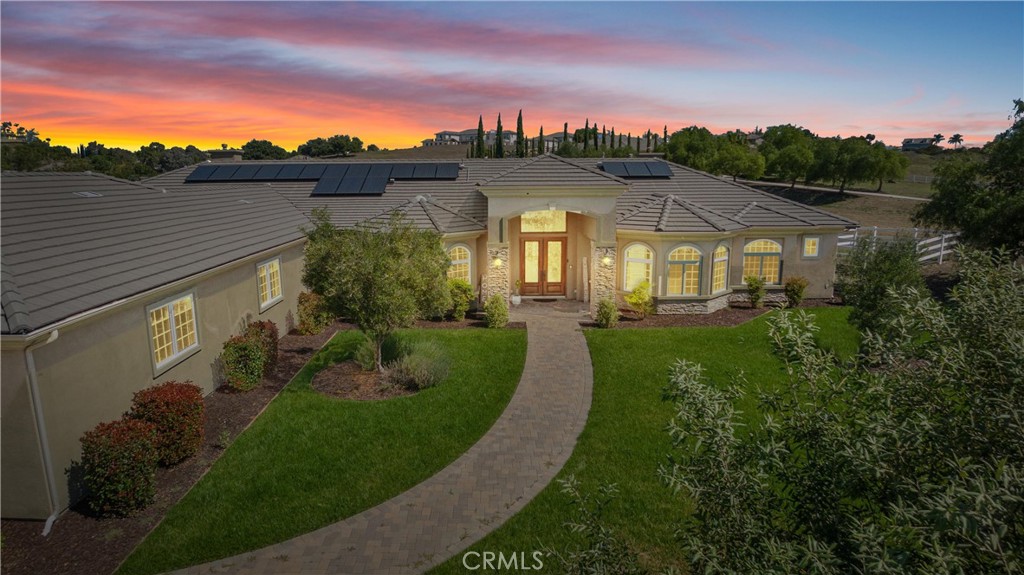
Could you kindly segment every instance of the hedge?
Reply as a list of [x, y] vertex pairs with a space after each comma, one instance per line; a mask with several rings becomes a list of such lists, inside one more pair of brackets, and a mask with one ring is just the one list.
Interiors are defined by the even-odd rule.
[[154, 424], [156, 431], [156, 445], [160, 464], [166, 466], [174, 465], [198, 452], [204, 441], [205, 409], [201, 389], [190, 381], [184, 382], [169, 381], [137, 392], [134, 396], [129, 417]]
[[85, 433], [81, 439], [84, 483], [87, 490], [89, 508], [101, 515], [127, 515], [148, 505], [155, 499], [155, 474], [158, 460], [157, 431], [154, 424], [138, 419], [122, 419], [116, 421], [99, 424], [91, 431]]

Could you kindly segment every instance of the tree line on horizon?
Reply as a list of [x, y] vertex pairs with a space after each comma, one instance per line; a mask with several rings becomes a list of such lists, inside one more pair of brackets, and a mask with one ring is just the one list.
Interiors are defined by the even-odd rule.
[[[5, 139], [15, 139], [20, 143], [4, 145], [0, 154], [0, 164], [3, 170], [28, 171], [96, 172], [127, 180], [136, 181], [205, 161], [209, 155], [194, 145], [167, 147], [159, 142], [153, 142], [134, 151], [116, 147], [108, 147], [96, 141], [80, 146], [76, 150], [60, 145], [50, 145], [50, 138], [42, 138], [36, 129], [27, 129], [16, 123], [4, 121], [0, 132]], [[266, 140], [253, 139], [240, 147], [242, 160], [282, 160], [298, 155], [313, 157], [344, 155], [366, 151], [376, 151], [378, 147], [372, 144], [365, 147], [361, 139], [344, 134], [337, 134], [326, 138], [322, 137], [313, 138], [298, 146], [295, 151], [289, 151]], [[222, 144], [222, 150], [230, 147], [226, 144]]]

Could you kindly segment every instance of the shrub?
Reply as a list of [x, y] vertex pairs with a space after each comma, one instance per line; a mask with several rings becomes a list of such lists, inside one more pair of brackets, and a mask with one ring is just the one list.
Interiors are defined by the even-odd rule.
[[88, 504], [93, 511], [102, 515], [127, 515], [148, 505], [155, 499], [155, 475], [158, 458], [156, 425], [137, 419], [123, 419], [98, 425], [93, 430], [85, 433], [81, 439], [84, 482], [88, 495]]
[[890, 242], [873, 242], [871, 238], [862, 238], [856, 245], [837, 265], [837, 287], [841, 293], [845, 303], [854, 307], [849, 320], [862, 329], [876, 331], [882, 328], [884, 317], [893, 313], [892, 297], [887, 291], [907, 288], [924, 289], [924, 284], [917, 258], [916, 244], [913, 240], [901, 239]]
[[314, 335], [319, 333], [329, 326], [332, 322], [333, 318], [331, 313], [320, 296], [314, 293], [306, 292], [301, 292], [298, 297], [298, 332], [304, 335]]
[[508, 305], [504, 298], [499, 294], [493, 294], [487, 301], [484, 306], [488, 328], [501, 328], [506, 327], [509, 319], [509, 314]]
[[612, 328], [618, 323], [619, 317], [619, 311], [614, 301], [610, 298], [605, 298], [599, 302], [595, 320], [598, 326], [602, 328]]
[[244, 333], [245, 337], [250, 338], [257, 342], [263, 350], [264, 364], [263, 376], [272, 373], [277, 364], [278, 356], [278, 352], [279, 334], [277, 326], [271, 321], [255, 321], [248, 324]]
[[204, 435], [205, 412], [202, 392], [200, 388], [189, 381], [182, 383], [173, 380], [135, 393], [129, 417], [154, 424], [157, 433], [156, 441], [159, 463], [165, 466], [173, 465], [195, 454], [202, 446]]
[[804, 298], [804, 293], [809, 284], [809, 280], [801, 276], [785, 277], [784, 284], [784, 289], [788, 307], [793, 308], [797, 308]]
[[432, 341], [420, 341], [412, 344], [409, 348], [408, 352], [389, 364], [384, 373], [384, 379], [385, 385], [403, 387], [415, 391], [425, 389], [436, 385], [445, 379], [449, 372], [447, 359], [440, 345]]
[[749, 299], [752, 307], [757, 308], [763, 307], [766, 295], [765, 282], [763, 278], [756, 276], [748, 276], [743, 280], [746, 282]]
[[253, 389], [261, 383], [266, 361], [264, 348], [261, 343], [253, 338], [244, 336], [234, 336], [225, 342], [221, 358], [225, 383], [229, 386], [240, 391], [247, 391]]
[[464, 280], [452, 278], [448, 280], [449, 289], [451, 296], [451, 307], [449, 314], [454, 321], [460, 321], [464, 320], [473, 299], [474, 294], [472, 286]]
[[654, 303], [651, 296], [650, 285], [649, 281], [643, 281], [635, 287], [630, 294], [625, 297], [626, 302], [634, 311], [641, 320], [654, 313]]

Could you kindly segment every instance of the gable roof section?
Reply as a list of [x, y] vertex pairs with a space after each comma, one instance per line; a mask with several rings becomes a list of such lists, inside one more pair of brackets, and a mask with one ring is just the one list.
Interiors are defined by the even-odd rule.
[[431, 229], [443, 234], [450, 233], [481, 231], [486, 229], [483, 224], [461, 214], [457, 211], [430, 197], [420, 195], [405, 203], [385, 211], [367, 220], [377, 222], [388, 219], [392, 213], [401, 213], [420, 229]]
[[2, 213], [4, 333], [38, 329], [72, 316], [303, 238], [299, 228], [310, 220], [277, 194], [258, 194], [249, 189], [200, 188], [178, 194], [117, 179], [85, 173], [3, 173]]
[[624, 188], [629, 184], [625, 180], [599, 170], [592, 166], [578, 164], [570, 160], [551, 154], [545, 154], [527, 160], [480, 183], [480, 187], [577, 187], [619, 185]]
[[642, 230], [651, 230], [659, 232], [681, 233], [690, 232], [723, 232], [747, 228], [746, 224], [736, 219], [705, 208], [674, 195], [670, 194], [652, 196], [632, 210], [618, 217], [617, 226], [623, 229]]

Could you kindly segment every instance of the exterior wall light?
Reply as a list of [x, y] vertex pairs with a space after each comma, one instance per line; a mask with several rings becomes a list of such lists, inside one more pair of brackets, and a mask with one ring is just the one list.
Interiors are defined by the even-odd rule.
[[606, 266], [610, 266], [612, 263], [612, 258], [608, 256], [604, 256], [601, 260], [601, 263]]
[[501, 258], [500, 257], [496, 257], [492, 260], [491, 264], [493, 268], [498, 268], [502, 267], [503, 263]]

